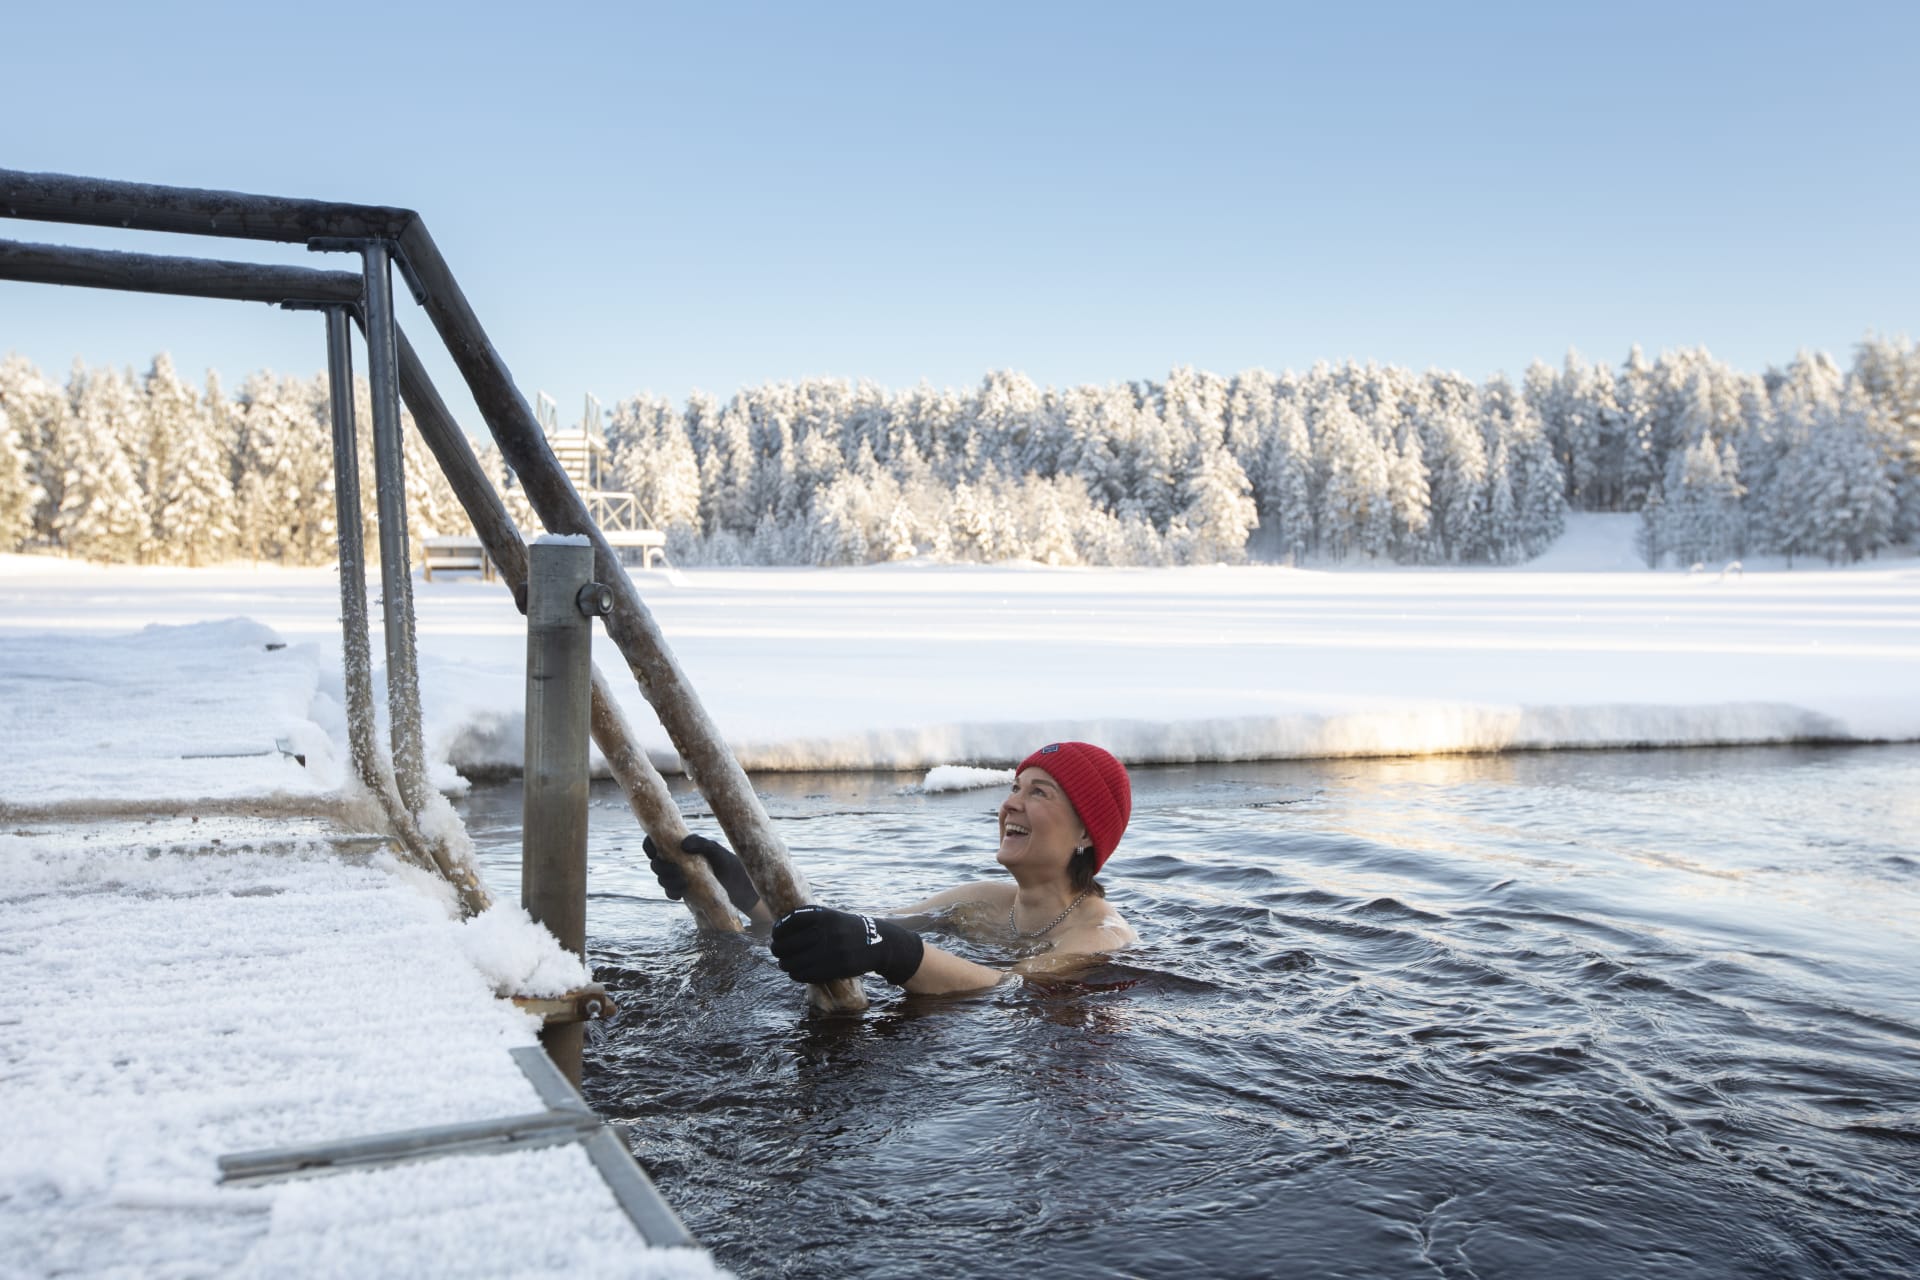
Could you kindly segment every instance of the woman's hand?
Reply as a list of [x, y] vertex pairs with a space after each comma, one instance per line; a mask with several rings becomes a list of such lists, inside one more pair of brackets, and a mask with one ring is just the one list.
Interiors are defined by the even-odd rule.
[[[751, 915], [760, 898], [743, 863], [733, 852], [714, 840], [690, 833], [681, 842], [682, 852], [704, 858], [733, 905], [742, 913]], [[668, 898], [677, 901], [682, 899], [687, 889], [687, 875], [674, 860], [663, 855], [650, 835], [643, 840], [643, 848], [656, 879]]]
[[887, 920], [810, 905], [794, 910], [774, 923], [770, 947], [782, 970], [797, 982], [822, 983], [875, 971], [892, 984], [905, 986], [920, 968], [926, 949], [919, 935]]

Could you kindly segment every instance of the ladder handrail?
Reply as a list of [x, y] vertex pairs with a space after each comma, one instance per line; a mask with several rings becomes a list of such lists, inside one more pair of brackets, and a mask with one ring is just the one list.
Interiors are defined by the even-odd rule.
[[[811, 901], [811, 893], [737, 761], [717, 730], [615, 552], [554, 455], [534, 415], [420, 216], [407, 209], [0, 169], [0, 217], [296, 243], [319, 249], [358, 248], [376, 240], [393, 258], [459, 369], [498, 447], [549, 533], [586, 535], [595, 549], [595, 574], [613, 593], [614, 611], [602, 619], [683, 762], [776, 916]], [[866, 1004], [857, 978], [811, 989], [816, 1005], [855, 1010]]]

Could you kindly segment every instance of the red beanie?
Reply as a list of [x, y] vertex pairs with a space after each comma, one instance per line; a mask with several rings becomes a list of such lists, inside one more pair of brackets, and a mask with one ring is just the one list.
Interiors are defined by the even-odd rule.
[[1082, 742], [1060, 742], [1044, 746], [1019, 763], [1015, 776], [1032, 766], [1045, 770], [1059, 783], [1092, 841], [1097, 872], [1118, 845], [1130, 817], [1131, 791], [1128, 773], [1119, 760], [1101, 747]]

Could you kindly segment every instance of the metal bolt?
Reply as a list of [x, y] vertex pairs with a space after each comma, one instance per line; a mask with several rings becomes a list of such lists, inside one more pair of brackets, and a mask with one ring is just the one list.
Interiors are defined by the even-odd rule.
[[613, 593], [609, 587], [603, 583], [591, 581], [581, 587], [576, 596], [576, 607], [584, 617], [602, 617], [610, 615], [613, 611], [614, 601]]

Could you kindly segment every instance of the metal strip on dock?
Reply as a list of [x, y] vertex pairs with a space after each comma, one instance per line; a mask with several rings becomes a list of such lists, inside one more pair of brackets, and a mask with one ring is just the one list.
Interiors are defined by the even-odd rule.
[[580, 1142], [598, 1174], [647, 1244], [657, 1247], [698, 1247], [698, 1243], [659, 1193], [621, 1139], [591, 1109], [541, 1048], [523, 1046], [509, 1051], [548, 1109], [490, 1120], [428, 1127], [304, 1145], [230, 1154], [218, 1158], [221, 1185], [249, 1185], [391, 1166], [450, 1155], [493, 1154]]

